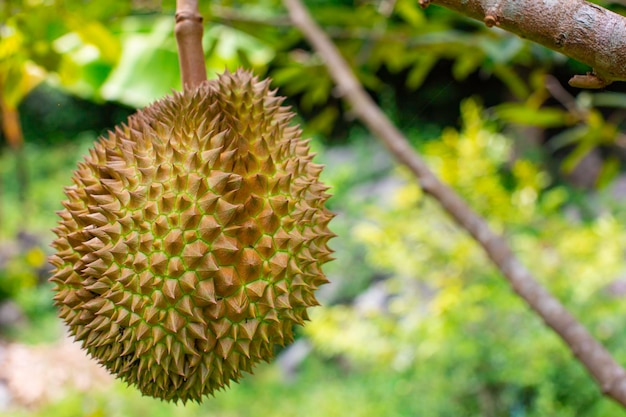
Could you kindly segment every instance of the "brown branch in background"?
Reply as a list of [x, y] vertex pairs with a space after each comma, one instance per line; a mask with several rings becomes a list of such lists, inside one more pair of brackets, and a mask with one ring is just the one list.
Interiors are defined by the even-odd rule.
[[[214, 5], [212, 5], [210, 14], [207, 18], [209, 21], [237, 28], [247, 24], [254, 25], [258, 27], [292, 28], [293, 24], [287, 15], [269, 16], [261, 16], [238, 9]], [[385, 32], [369, 26], [365, 27], [352, 27], [348, 28], [340, 26], [329, 25], [324, 27], [327, 34], [334, 39], [347, 39], [351, 40], [355, 39], [367, 41], [377, 41], [382, 40], [386, 36]], [[418, 43], [421, 39], [419, 35], [412, 36], [406, 33], [393, 33], [394, 40], [412, 45]], [[380, 14], [388, 17], [391, 13], [388, 8], [393, 6], [396, 0], [385, 0], [378, 9]]]
[[[0, 81], [0, 123], [3, 134], [9, 146], [15, 157], [15, 173], [18, 186], [17, 192], [20, 209], [22, 226], [25, 226], [28, 220], [28, 204], [27, 200], [29, 180], [27, 166], [27, 161], [24, 148], [24, 143], [23, 132], [19, 112], [17, 108], [7, 103], [2, 96], [3, 86]], [[0, 206], [0, 223], [3, 219], [3, 211]], [[0, 184], [0, 197], [2, 194], [2, 184]]]
[[183, 88], [195, 88], [207, 79], [206, 70], [202, 45], [203, 27], [202, 23], [203, 19], [198, 10], [198, 4], [197, 0], [177, 0], [175, 33], [179, 51], [179, 58]]
[[23, 144], [23, 136], [18, 109], [5, 101], [1, 94], [3, 90], [2, 82], [0, 80], [0, 117], [2, 132], [9, 146], [13, 149], [19, 149]]
[[[477, 20], [483, 21], [487, 26], [496, 26], [564, 54], [592, 67], [598, 77], [605, 85], [613, 81], [626, 81], [626, 18], [618, 14], [583, 0], [539, 1], [533, 0], [417, 0], [424, 7], [433, 4], [440, 5]], [[594, 87], [592, 77], [581, 79], [587, 88], [598, 88], [600, 83]]]
[[220, 22], [226, 24], [238, 23], [259, 25], [263, 26], [284, 27], [290, 27], [293, 25], [287, 16], [275, 16], [277, 17], [260, 16], [256, 13], [243, 13], [238, 9], [231, 8], [212, 4], [209, 19], [213, 21]]
[[574, 96], [571, 95], [561, 84], [556, 77], [547, 74], [545, 81], [545, 86], [549, 93], [569, 111], [573, 115], [579, 120], [586, 122], [589, 116], [589, 111], [578, 105]]
[[513, 253], [504, 238], [492, 231], [485, 220], [478, 215], [449, 187], [441, 182], [431, 171], [402, 134], [389, 120], [362, 87], [332, 42], [312, 19], [300, 0], [283, 0], [294, 23], [301, 31], [322, 58], [345, 100], [351, 104], [353, 112], [375, 135], [379, 137], [396, 159], [409, 168], [418, 180], [424, 191], [438, 201], [448, 214], [478, 242], [495, 265], [508, 280], [516, 293], [521, 296], [532, 309], [539, 314], [546, 324], [559, 334], [572, 351], [597, 381], [603, 393], [626, 407], [626, 371], [614, 360], [609, 352], [591, 336], [589, 332], [543, 287], [521, 263]]

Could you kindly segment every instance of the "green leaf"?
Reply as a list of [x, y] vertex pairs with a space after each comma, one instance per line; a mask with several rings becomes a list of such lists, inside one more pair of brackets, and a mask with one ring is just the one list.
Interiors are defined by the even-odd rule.
[[532, 108], [520, 103], [504, 103], [493, 108], [495, 115], [504, 121], [514, 123], [531, 126], [535, 126], [545, 128], [559, 127], [571, 125], [573, 122], [571, 115], [566, 111], [562, 109], [552, 107], [548, 107], [537, 109]]
[[621, 164], [619, 158], [613, 155], [607, 157], [602, 165], [602, 167], [596, 182], [596, 186], [599, 188], [603, 188], [609, 184], [619, 173]]
[[418, 28], [422, 27], [425, 23], [424, 13], [419, 9], [418, 2], [413, 0], [399, 0], [395, 7], [395, 12], [413, 27]]
[[508, 34], [506, 34], [499, 38], [487, 37], [485, 36], [480, 39], [479, 44], [491, 61], [502, 64], [511, 62], [514, 58], [522, 49], [525, 45], [524, 41], [515, 36]]
[[339, 115], [339, 110], [335, 107], [328, 106], [323, 108], [321, 112], [312, 118], [306, 123], [305, 127], [307, 131], [318, 132], [322, 134], [328, 134], [332, 131], [333, 125], [337, 119]]
[[478, 69], [484, 60], [483, 54], [477, 53], [474, 51], [460, 55], [455, 61], [452, 69], [453, 77], [458, 81], [463, 81], [466, 77]]
[[173, 21], [169, 18], [164, 18], [156, 22], [152, 32], [147, 34], [139, 33], [126, 34], [122, 36], [122, 54], [119, 64], [107, 80], [101, 90], [103, 97], [108, 100], [112, 100], [136, 107], [142, 107], [168, 94], [173, 90], [180, 90], [181, 86], [180, 75], [176, 46], [173, 40]]
[[591, 95], [591, 99], [593, 106], [602, 107], [622, 108], [626, 108], [626, 94], [622, 93], [614, 92], [600, 92]]
[[77, 33], [85, 44], [90, 44], [96, 47], [100, 53], [100, 57], [106, 64], [115, 65], [119, 59], [121, 54], [121, 45], [119, 40], [108, 28], [98, 21], [92, 21], [86, 22], [72, 18], [70, 28]]
[[415, 89], [420, 87], [434, 66], [438, 61], [438, 56], [433, 54], [424, 54], [419, 57], [415, 62], [412, 68], [407, 77], [406, 83], [408, 88]]
[[581, 141], [576, 147], [563, 161], [561, 167], [564, 173], [571, 173], [586, 156], [596, 147], [593, 143], [586, 141]]
[[521, 78], [515, 71], [511, 66], [498, 63], [494, 66], [493, 71], [496, 76], [503, 82], [506, 84], [509, 89], [518, 99], [522, 100], [527, 98], [530, 94], [528, 88], [525, 83]]

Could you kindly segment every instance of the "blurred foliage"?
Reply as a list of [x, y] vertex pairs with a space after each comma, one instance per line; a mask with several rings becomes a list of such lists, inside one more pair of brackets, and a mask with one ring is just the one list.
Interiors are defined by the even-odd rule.
[[[129, 389], [119, 382], [110, 387], [94, 390], [88, 395], [81, 393], [72, 393], [54, 404], [50, 404], [34, 412], [17, 411], [10, 414], [0, 413], [1, 417], [131, 417], [145, 414], [154, 417], [202, 417], [206, 416], [245, 417], [253, 413], [261, 413], [265, 416], [272, 417], [301, 415], [309, 417], [339, 417], [346, 416], [363, 417], [384, 416], [429, 417], [433, 415], [455, 417], [469, 415], [452, 403], [443, 391], [433, 396], [417, 396], [416, 393], [431, 386], [428, 380], [413, 371], [403, 372], [343, 370], [335, 364], [312, 356], [305, 362], [296, 380], [287, 381], [270, 366], [261, 364], [253, 377], [249, 377], [228, 389], [228, 393], [219, 393], [201, 405], [191, 404], [177, 406], [141, 396], [136, 390]], [[436, 410], [432, 404], [447, 403], [447, 412], [435, 415]], [[615, 407], [608, 407], [607, 411], [614, 411]]]
[[21, 291], [30, 289], [36, 286], [38, 271], [46, 260], [46, 254], [39, 248], [33, 248], [27, 251], [21, 256], [14, 256], [5, 261], [0, 270], [0, 301], [15, 298]]
[[[362, 82], [384, 106], [394, 105], [401, 109], [396, 116], [401, 125], [433, 129], [436, 137], [442, 125], [457, 124], [459, 100], [479, 93], [487, 106], [500, 105], [494, 113], [504, 123], [568, 131], [548, 151], [563, 155], [574, 154], [564, 165], [564, 172], [570, 171], [593, 149], [622, 149], [621, 136], [617, 133], [623, 122], [626, 89], [618, 84], [611, 87], [613, 96], [609, 99], [601, 93], [579, 92], [568, 87], [556, 96], [545, 88], [545, 73], [556, 73], [562, 85], [572, 74], [584, 72], [585, 68], [555, 52], [438, 7], [422, 10], [415, 0], [331, 0], [308, 2], [315, 17], [334, 40]], [[75, 0], [4, 1], [0, 10], [7, 17], [0, 32], [0, 56], [12, 57], [0, 61], [0, 72], [8, 81], [2, 92], [18, 104], [47, 73], [46, 80], [84, 98], [117, 102], [140, 108], [181, 86], [173, 30], [174, 1], [137, 0], [130, 2], [113, 1], [111, 6]], [[339, 100], [323, 63], [291, 26], [280, 0], [214, 0], [200, 4], [207, 23], [203, 42], [209, 75], [243, 66], [254, 69], [260, 75], [268, 74], [307, 120], [306, 128], [309, 134], [323, 134], [336, 139], [349, 111]], [[609, 167], [597, 183], [601, 186], [619, 170], [625, 152], [617, 152], [618, 156], [607, 160]], [[552, 136], [546, 135], [539, 140], [550, 142]]]
[[[280, 364], [261, 366], [256, 375], [198, 406], [180, 407], [141, 397], [121, 384], [88, 393], [71, 393], [36, 410], [10, 410], [0, 416], [75, 417], [249, 415], [252, 409], [265, 415], [350, 416], [607, 416], [624, 415], [615, 404], [602, 398], [596, 386], [559, 340], [512, 293], [475, 244], [426, 198], [404, 170], [396, 170], [383, 148], [356, 123], [320, 60], [289, 22], [279, 0], [216, 0], [200, 2], [206, 21], [203, 43], [209, 76], [243, 66], [270, 77], [299, 115], [321, 162], [327, 164], [323, 179], [333, 186], [332, 209], [340, 215], [332, 222], [337, 260], [326, 268], [333, 283], [320, 289], [325, 307], [316, 310], [301, 337], [312, 341], [314, 348], [291, 380], [280, 373]], [[623, 255], [625, 210], [615, 195], [626, 155], [623, 131], [626, 105], [626, 87], [616, 82], [606, 91], [577, 91], [566, 85], [568, 77], [589, 70], [557, 53], [435, 6], [422, 11], [416, 0], [308, 0], [311, 11], [342, 52], [364, 86], [445, 181], [450, 182], [497, 231], [504, 232], [524, 261], [588, 328], [625, 364]], [[7, 0], [0, 2], [0, 82], [4, 101], [19, 109], [25, 136], [24, 162], [0, 150], [0, 300], [13, 300], [28, 319], [5, 336], [31, 344], [52, 339], [60, 334], [45, 278], [45, 256], [61, 198], [76, 162], [100, 133], [125, 119], [133, 110], [180, 88], [173, 24], [174, 1]], [[25, 162], [30, 184], [25, 204], [19, 203], [20, 185], [14, 172]], [[37, 236], [35, 244], [19, 243], [24, 230]], [[623, 7], [604, 1], [596, 2], [622, 13]]]
[[94, 137], [93, 133], [88, 132], [74, 138], [72, 143], [64, 143], [60, 146], [26, 144], [26, 152], [28, 172], [30, 181], [30, 191], [26, 206], [21, 208], [18, 201], [20, 184], [12, 173], [15, 169], [15, 164], [19, 162], [9, 153], [0, 154], [0, 187], [2, 194], [1, 202], [11, 209], [2, 211], [2, 229], [0, 229], [0, 237], [4, 238], [17, 235], [20, 231], [29, 230], [37, 233], [46, 241], [51, 239], [53, 235], [50, 230], [59, 218], [55, 212], [62, 209], [61, 201], [64, 197], [63, 187], [71, 183], [70, 179], [77, 162], [93, 143]]
[[[476, 243], [456, 226], [410, 180], [398, 188], [388, 206], [367, 206], [364, 219], [354, 228], [354, 236], [367, 246], [367, 262], [372, 268], [387, 271], [389, 278], [384, 281], [384, 300], [377, 303], [356, 303], [317, 310], [305, 330], [319, 350], [329, 357], [343, 355], [372, 370], [415, 373], [418, 381], [428, 381], [419, 397], [431, 398], [444, 391], [451, 400], [431, 404], [427, 415], [445, 415], [602, 416], [612, 409], [560, 340], [522, 303], [488, 261]], [[625, 270], [623, 251], [626, 236], [624, 226], [609, 211], [585, 222], [568, 203], [568, 189], [555, 184], [544, 170], [527, 159], [511, 159], [514, 142], [497, 132], [484, 120], [480, 106], [470, 100], [462, 104], [462, 131], [446, 129], [440, 140], [425, 144], [423, 151], [432, 167], [498, 229], [505, 227], [514, 249], [551, 291], [605, 343], [618, 353], [626, 340], [624, 333], [626, 307], [621, 294], [613, 294], [609, 287]], [[398, 175], [409, 178], [403, 170]]]
[[[353, 131], [359, 147], [326, 148], [319, 142], [313, 142], [321, 160], [330, 164], [324, 175], [340, 198], [332, 198], [333, 209], [341, 213], [334, 225], [341, 230], [335, 244], [338, 259], [328, 270], [335, 288], [328, 297], [337, 304], [316, 309], [304, 331], [315, 347], [291, 379], [281, 373], [281, 364], [261, 365], [255, 373], [201, 405], [175, 406], [145, 397], [120, 383], [87, 393], [70, 393], [35, 410], [10, 410], [1, 417], [85, 416], [123, 417], [146, 413], [152, 416], [190, 417], [211, 415], [242, 416], [261, 409], [264, 415], [350, 416], [465, 416], [592, 416], [621, 415], [618, 406], [602, 397], [594, 383], [561, 342], [511, 291], [470, 238], [456, 228], [434, 203], [426, 199], [404, 170], [389, 174], [390, 160], [383, 155], [381, 148], [360, 130]], [[515, 249], [552, 291], [624, 362], [624, 302], [611, 287], [624, 270], [623, 249], [625, 235], [621, 221], [626, 211], [603, 206], [600, 215], [585, 219], [571, 201], [570, 189], [556, 183], [541, 166], [523, 157], [513, 158], [516, 142], [498, 132], [477, 101], [469, 100], [462, 104], [462, 130], [446, 129], [440, 139], [424, 142], [421, 148], [431, 165], [498, 229], [505, 227]], [[58, 332], [49, 319], [51, 310], [39, 310], [41, 328], [50, 335]], [[33, 331], [19, 333], [20, 340], [33, 341]], [[368, 294], [383, 288], [383, 297], [368, 298]], [[50, 337], [39, 333], [38, 340]]]

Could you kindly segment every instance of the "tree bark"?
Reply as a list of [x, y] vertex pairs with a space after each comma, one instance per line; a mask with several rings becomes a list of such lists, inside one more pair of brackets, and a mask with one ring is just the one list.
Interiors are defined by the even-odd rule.
[[[592, 67], [597, 77], [603, 81], [605, 85], [613, 81], [626, 81], [626, 18], [592, 3], [582, 0], [418, 0], [423, 7], [433, 4], [440, 5], [477, 20], [483, 21], [487, 26], [496, 26], [564, 54]], [[592, 81], [580, 80], [588, 83]]]
[[[390, 121], [362, 87], [332, 42], [313, 20], [300, 0], [283, 0], [293, 22], [302, 32], [323, 60], [345, 100], [351, 104], [354, 113], [386, 146], [399, 162], [407, 166], [417, 179], [424, 191], [435, 199], [449, 215], [477, 241], [495, 265], [509, 282], [513, 289], [563, 340], [598, 383], [603, 393], [626, 407], [626, 371], [616, 362], [608, 351], [567, 311], [565, 307], [540, 284], [513, 253], [505, 239], [491, 230], [486, 221], [473, 211], [457, 193], [438, 179], [432, 172], [403, 135]], [[457, 3], [487, 3], [469, 0], [464, 0]], [[547, 3], [551, 0], [534, 0], [539, 3]]]
[[195, 88], [207, 79], [204, 55], [202, 47], [203, 25], [202, 26], [203, 19], [198, 10], [198, 0], [177, 0], [176, 17], [175, 33], [179, 51], [179, 59], [183, 88]]

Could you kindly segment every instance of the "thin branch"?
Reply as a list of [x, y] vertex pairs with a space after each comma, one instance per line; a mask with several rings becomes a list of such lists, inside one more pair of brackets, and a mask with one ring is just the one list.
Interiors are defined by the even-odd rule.
[[177, 0], [176, 19], [175, 33], [179, 51], [179, 58], [183, 88], [194, 88], [207, 79], [202, 44], [203, 28], [202, 23], [203, 19], [198, 10], [198, 4], [197, 0]]
[[[208, 19], [213, 22], [236, 28], [246, 24], [253, 25], [257, 27], [270, 27], [278, 29], [292, 28], [293, 24], [287, 15], [281, 15], [273, 17], [261, 17], [244, 12], [240, 12], [239, 9], [217, 6], [212, 6]], [[371, 40], [380, 40], [389, 35], [382, 33], [378, 30], [373, 30], [369, 27], [365, 28], [351, 28], [347, 31], [345, 27], [337, 26], [325, 26], [326, 31], [332, 38], [339, 39], [355, 39], [368, 41]], [[417, 36], [407, 36], [403, 33], [393, 33], [394, 40], [399, 42], [408, 43], [413, 43], [421, 37]]]
[[290, 19], [285, 15], [273, 17], [259, 17], [258, 14], [246, 13], [242, 13], [237, 9], [216, 5], [212, 5], [209, 19], [215, 21], [222, 23], [240, 23], [266, 26], [281, 27], [291, 27], [292, 25]]
[[596, 380], [604, 394], [626, 407], [626, 371], [614, 360], [609, 352], [591, 336], [589, 332], [542, 286], [522, 264], [513, 253], [505, 239], [492, 231], [485, 220], [478, 215], [449, 187], [441, 182], [431, 171], [402, 134], [389, 120], [362, 87], [341, 55], [326, 35], [312, 19], [305, 7], [299, 0], [283, 0], [294, 23], [301, 31], [324, 61], [330, 73], [344, 97], [351, 105], [354, 113], [374, 134], [378, 136], [397, 160], [408, 167], [418, 180], [423, 190], [437, 200], [450, 216], [478, 242], [492, 261], [507, 279], [515, 292], [522, 297], [531, 308], [540, 315], [546, 324], [556, 331]]
[[581, 121], [587, 122], [589, 115], [589, 111], [579, 106], [575, 99], [560, 83], [557, 78], [551, 75], [547, 75], [545, 82], [545, 86], [549, 93], [567, 109], [574, 116]]
[[425, 7], [432, 3], [443, 6], [474, 19], [482, 21], [488, 26], [496, 26], [564, 54], [592, 67], [596, 75], [607, 83], [614, 81], [626, 81], [626, 18], [618, 14], [583, 0], [569, 0], [549, 1], [525, 0], [418, 0], [421, 5]]

